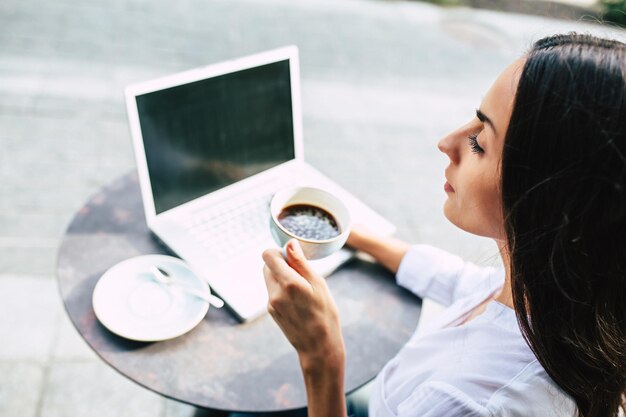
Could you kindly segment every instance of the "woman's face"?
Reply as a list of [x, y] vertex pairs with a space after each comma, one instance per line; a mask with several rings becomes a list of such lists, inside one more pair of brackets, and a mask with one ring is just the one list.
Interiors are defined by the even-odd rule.
[[473, 234], [503, 240], [505, 236], [501, 208], [500, 175], [500, 164], [504, 140], [512, 111], [515, 93], [524, 62], [521, 58], [504, 70], [485, 95], [475, 118], [440, 140], [438, 144], [439, 149], [449, 157], [450, 163], [445, 172], [447, 182], [444, 188], [448, 197], [444, 205], [444, 214], [448, 220], [460, 228]]

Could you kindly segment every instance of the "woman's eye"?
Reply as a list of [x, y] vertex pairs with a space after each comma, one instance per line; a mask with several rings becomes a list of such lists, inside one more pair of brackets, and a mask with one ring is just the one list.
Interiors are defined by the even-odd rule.
[[471, 150], [474, 153], [484, 153], [484, 151], [480, 146], [477, 141], [477, 136], [476, 134], [472, 134], [468, 136], [468, 138]]

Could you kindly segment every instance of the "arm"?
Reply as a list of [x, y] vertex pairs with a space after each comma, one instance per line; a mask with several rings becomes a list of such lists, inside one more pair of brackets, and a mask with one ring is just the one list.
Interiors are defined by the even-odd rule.
[[298, 355], [306, 387], [309, 417], [334, 417], [347, 415], [344, 389], [345, 349], [337, 308], [324, 279], [311, 270], [297, 241], [293, 240], [288, 243], [286, 250], [288, 258], [286, 262], [278, 249], [268, 249], [262, 254], [265, 262], [264, 274], [269, 296], [268, 311], [296, 350]]
[[444, 305], [449, 305], [461, 298], [481, 289], [497, 285], [503, 281], [503, 272], [493, 267], [484, 267], [475, 265], [445, 251], [428, 245], [411, 245], [396, 238], [375, 235], [362, 226], [357, 225], [352, 228], [347, 244], [354, 248], [362, 251], [372, 256], [381, 264], [395, 274], [397, 284], [409, 290], [420, 297], [432, 299]]
[[300, 361], [307, 393], [308, 417], [324, 417], [347, 416], [344, 383], [345, 357], [337, 358], [338, 362], [336, 365], [332, 365], [327, 361], [320, 360], [311, 362], [309, 358], [300, 357]]
[[396, 238], [384, 236], [379, 236], [374, 234], [364, 227], [356, 224], [352, 229], [348, 239], [347, 244], [355, 249], [366, 253], [370, 255], [378, 262], [395, 274], [398, 270], [400, 264], [404, 256], [410, 248], [409, 244]]

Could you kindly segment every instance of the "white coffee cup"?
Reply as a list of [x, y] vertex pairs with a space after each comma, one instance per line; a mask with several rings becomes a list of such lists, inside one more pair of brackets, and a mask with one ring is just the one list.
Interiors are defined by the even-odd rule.
[[[277, 244], [283, 248], [283, 256], [285, 256], [285, 244], [292, 239], [298, 240], [306, 258], [312, 260], [323, 258], [342, 248], [350, 234], [351, 218], [348, 209], [338, 198], [326, 191], [310, 187], [295, 187], [278, 191], [273, 197], [270, 204], [270, 230], [273, 238]], [[333, 216], [337, 223], [340, 234], [332, 238], [324, 240], [316, 240], [300, 237], [288, 230], [279, 222], [278, 217], [284, 208], [293, 205], [309, 205], [321, 208]]]

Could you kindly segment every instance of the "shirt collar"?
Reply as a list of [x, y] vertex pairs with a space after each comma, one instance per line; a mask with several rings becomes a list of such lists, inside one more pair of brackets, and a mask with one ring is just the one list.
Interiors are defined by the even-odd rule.
[[487, 304], [485, 311], [481, 314], [485, 319], [490, 321], [503, 328], [510, 330], [519, 332], [519, 327], [514, 309], [513, 309], [498, 301], [494, 300]]

